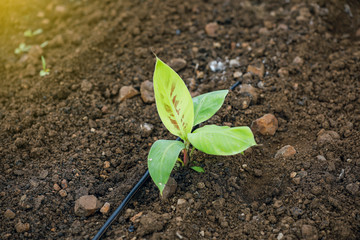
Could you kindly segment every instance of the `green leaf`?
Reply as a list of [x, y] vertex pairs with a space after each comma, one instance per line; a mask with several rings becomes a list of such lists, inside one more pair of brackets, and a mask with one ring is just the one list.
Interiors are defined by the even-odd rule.
[[190, 168], [197, 172], [201, 173], [205, 172], [203, 168], [199, 166], [194, 166], [190, 167]]
[[184, 143], [174, 140], [157, 140], [152, 146], [149, 153], [148, 158], [148, 167], [150, 175], [156, 185], [159, 189], [161, 194], [170, 176], [171, 172], [174, 167], [179, 154], [181, 150], [185, 148]]
[[194, 125], [196, 125], [207, 120], [213, 116], [221, 107], [224, 101], [227, 94], [228, 94], [228, 90], [218, 90], [220, 91], [216, 91], [204, 94], [201, 95], [193, 98], [194, 110]]
[[166, 128], [173, 134], [187, 141], [187, 133], [191, 132], [193, 126], [194, 114], [193, 104], [191, 96], [185, 84], [176, 72], [158, 58], [157, 58], [153, 80], [156, 104], [159, 115]]
[[248, 148], [252, 146], [256, 145], [253, 134], [249, 127], [236, 127], [232, 128], [225, 126], [207, 125], [203, 127], [196, 130], [192, 133], [188, 134], [188, 138], [191, 144], [196, 148], [208, 154], [217, 155], [232, 155], [240, 153], [244, 151]]

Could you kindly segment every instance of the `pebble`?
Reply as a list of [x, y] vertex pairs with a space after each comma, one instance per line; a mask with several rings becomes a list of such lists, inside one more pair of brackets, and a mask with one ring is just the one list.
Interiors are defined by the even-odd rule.
[[297, 174], [296, 172], [291, 172], [290, 174], [290, 178], [295, 178]]
[[287, 145], [283, 147], [279, 150], [277, 152], [275, 155], [275, 158], [279, 158], [282, 157], [287, 158], [292, 156], [296, 154], [296, 151], [294, 147], [290, 145]]
[[177, 204], [179, 206], [186, 204], [188, 202], [184, 199], [180, 199], [182, 198], [178, 199]]
[[315, 158], [317, 158], [317, 160], [324, 161], [326, 161], [326, 159], [323, 155], [319, 155]]
[[165, 200], [171, 197], [176, 191], [177, 187], [177, 183], [174, 178], [170, 177], [168, 181], [165, 185], [165, 187], [162, 194], [161, 199], [164, 200]]
[[230, 68], [235, 68], [240, 66], [240, 63], [238, 59], [231, 59], [229, 62], [229, 63]]
[[259, 63], [258, 65], [248, 65], [247, 72], [250, 72], [254, 74], [259, 76], [261, 78], [264, 76], [265, 68], [263, 63]]
[[104, 164], [104, 168], [106, 169], [110, 167], [110, 162], [109, 161], [105, 161]]
[[65, 189], [68, 187], [68, 181], [65, 179], [64, 178], [61, 182], [61, 186], [64, 190]]
[[89, 92], [91, 91], [93, 86], [92, 83], [87, 80], [83, 80], [81, 83], [81, 91], [85, 92]]
[[25, 223], [25, 224], [20, 221], [15, 225], [16, 232], [17, 231], [19, 233], [26, 232], [30, 230], [30, 225], [29, 223]]
[[110, 207], [110, 203], [107, 202], [101, 207], [100, 212], [105, 215], [108, 213], [109, 213]]
[[218, 35], [219, 25], [215, 22], [210, 22], [212, 23], [208, 23], [205, 27], [205, 30], [206, 34], [210, 37], [216, 37]]
[[283, 78], [285, 78], [289, 76], [289, 71], [288, 70], [284, 68], [280, 68], [277, 73], [278, 73], [279, 76]]
[[293, 63], [295, 65], [302, 66], [304, 62], [304, 60], [300, 57], [298, 56], [294, 58]]
[[318, 240], [318, 232], [316, 228], [314, 226], [310, 225], [302, 225], [301, 230], [302, 238], [306, 240]]
[[16, 141], [15, 139], [14, 143], [17, 148], [21, 148], [25, 146], [27, 143], [26, 139], [22, 138], [16, 138]]
[[217, 72], [225, 70], [225, 68], [226, 68], [224, 63], [223, 62], [214, 60], [215, 61], [211, 61], [209, 64], [209, 68], [212, 70], [210, 71]]
[[274, 135], [276, 131], [278, 128], [278, 121], [276, 117], [272, 114], [265, 114], [264, 116], [252, 122], [251, 128], [256, 134], [257, 132], [263, 135]]
[[85, 195], [76, 200], [74, 210], [76, 215], [79, 216], [86, 217], [91, 215], [95, 213], [101, 206], [101, 204], [99, 200], [93, 195]]
[[146, 137], [150, 136], [150, 135], [152, 132], [154, 128], [155, 127], [151, 124], [147, 123], [144, 123], [140, 125], [141, 132], [142, 136]]
[[197, 188], [200, 189], [204, 189], [205, 187], [205, 183], [203, 182], [198, 182], [197, 184]]
[[297, 185], [299, 185], [301, 180], [301, 178], [300, 177], [296, 177], [292, 179], [292, 182]]
[[4, 217], [8, 219], [14, 219], [16, 215], [12, 210], [8, 209], [4, 212]]
[[185, 59], [179, 58], [175, 58], [170, 60], [169, 65], [173, 70], [177, 72], [185, 68], [187, 63]]
[[122, 102], [127, 99], [129, 99], [133, 97], [138, 95], [139, 94], [139, 90], [138, 92], [134, 87], [130, 86], [125, 86], [121, 87], [121, 88], [119, 92], [119, 95], [118, 102]]
[[243, 84], [241, 85], [240, 94], [241, 96], [245, 96], [250, 97], [251, 103], [256, 103], [258, 99], [258, 93], [257, 89], [252, 86], [253, 85], [247, 84]]
[[153, 83], [151, 81], [147, 80], [143, 82], [142, 82], [140, 87], [140, 91], [142, 100], [146, 103], [151, 103], [155, 102], [154, 91], [153, 87]]
[[358, 195], [359, 193], [359, 184], [360, 186], [359, 182], [355, 183], [351, 183], [347, 185], [346, 186], [346, 190], [348, 191], [353, 195]]
[[62, 189], [59, 191], [59, 195], [62, 197], [66, 197], [67, 195], [67, 191], [63, 189]]
[[242, 75], [242, 72], [237, 71], [233, 73], [233, 77], [236, 79], [242, 77], [243, 73]]
[[40, 172], [39, 177], [39, 178], [43, 180], [44, 179], [47, 177], [49, 172], [46, 170], [44, 170]]
[[59, 185], [55, 183], [53, 186], [53, 188], [55, 191], [59, 191], [61, 189]]
[[317, 135], [317, 142], [320, 143], [324, 143], [333, 142], [335, 140], [340, 139], [340, 135], [337, 132], [329, 130], [329, 131], [322, 129], [322, 131], [321, 129]]
[[280, 232], [277, 237], [277, 240], [279, 240], [283, 239], [284, 235], [284, 234]]

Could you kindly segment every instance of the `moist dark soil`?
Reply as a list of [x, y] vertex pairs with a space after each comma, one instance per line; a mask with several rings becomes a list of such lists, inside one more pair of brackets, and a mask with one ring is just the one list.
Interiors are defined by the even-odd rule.
[[[360, 5], [358, 1], [235, 1], [225, 0], [114, 1], [86, 0], [60, 1], [5, 1], [0, 8], [0, 221], [0, 239], [91, 239], [147, 169], [147, 155], [152, 143], [158, 139], [176, 139], [163, 126], [157, 113], [155, 103], [147, 103], [138, 95], [120, 102], [119, 90], [126, 85], [139, 90], [142, 82], [152, 79], [155, 62], [153, 52], [167, 63], [179, 57], [187, 63], [178, 72], [194, 95], [227, 88], [239, 80], [243, 83], [227, 96], [224, 106], [207, 123], [232, 126], [251, 126], [252, 122], [270, 112], [277, 118], [279, 125], [274, 135], [254, 134], [258, 145], [242, 154], [227, 157], [211, 156], [195, 151], [194, 160], [205, 169], [205, 173], [197, 173], [188, 168], [175, 169], [171, 176], [177, 181], [177, 191], [166, 200], [160, 200], [158, 190], [150, 179], [146, 183], [102, 238], [111, 239], [360, 239]], [[94, 195], [102, 204], [110, 202], [110, 212], [99, 212], [86, 217], [75, 215], [75, 201], [84, 195]], [[295, 155], [275, 157], [278, 150], [289, 144], [297, 150]], [[50, 72], [48, 76], [40, 77], [41, 56], [45, 57]], [[24, 37], [24, 30], [42, 28], [44, 33], [31, 37]], [[211, 61], [222, 62], [225, 68], [215, 72], [208, 66]], [[22, 43], [32, 46], [30, 51], [19, 54], [13, 52]], [[245, 84], [252, 85], [251, 92], [243, 91]], [[40, 47], [47, 40], [47, 46]]]

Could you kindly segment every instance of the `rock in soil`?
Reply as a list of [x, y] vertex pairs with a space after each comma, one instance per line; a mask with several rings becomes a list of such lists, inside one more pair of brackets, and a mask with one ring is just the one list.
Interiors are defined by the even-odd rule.
[[302, 224], [301, 229], [302, 238], [306, 240], [318, 240], [318, 232], [316, 228], [314, 226], [310, 225], [303, 225]]
[[155, 102], [154, 91], [153, 87], [153, 83], [151, 81], [145, 80], [147, 81], [142, 82], [140, 88], [141, 96], [142, 100], [146, 103], [151, 103]]
[[175, 72], [177, 72], [185, 68], [187, 63], [185, 59], [179, 58], [175, 58], [170, 60], [169, 65]]
[[7, 209], [4, 214], [4, 217], [8, 219], [14, 219], [16, 215], [12, 210], [8, 209]]
[[274, 135], [276, 131], [278, 128], [278, 121], [276, 117], [272, 114], [267, 114], [262, 117], [252, 122], [251, 128], [254, 133], [259, 133], [263, 135]]
[[110, 203], [107, 202], [101, 207], [100, 212], [105, 215], [109, 213], [110, 209]]
[[219, 25], [215, 22], [210, 22], [212, 23], [208, 23], [205, 27], [206, 34], [211, 37], [216, 37], [218, 35]]
[[129, 99], [133, 97], [138, 95], [139, 94], [139, 90], [138, 92], [134, 87], [130, 86], [124, 86], [120, 89], [119, 94], [118, 102], [120, 102], [120, 103], [127, 99]]
[[95, 213], [101, 206], [101, 204], [99, 200], [93, 195], [85, 195], [76, 200], [74, 210], [76, 215], [80, 216], [85, 217], [89, 216]]
[[19, 233], [26, 232], [30, 230], [30, 224], [28, 223], [22, 223], [20, 220], [15, 226], [16, 231]]
[[141, 217], [140, 221], [140, 225], [138, 230], [138, 234], [141, 236], [143, 236], [154, 232], [161, 231], [164, 227], [164, 221], [162, 221], [161, 217], [162, 216], [151, 211]]
[[287, 158], [292, 156], [296, 154], [296, 151], [294, 147], [290, 145], [287, 145], [283, 147], [279, 150], [277, 152], [275, 155], [275, 158], [279, 158], [282, 157]]

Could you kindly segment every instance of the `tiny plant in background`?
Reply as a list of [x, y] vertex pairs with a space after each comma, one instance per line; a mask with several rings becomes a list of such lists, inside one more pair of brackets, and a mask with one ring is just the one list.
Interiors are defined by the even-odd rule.
[[42, 65], [42, 69], [39, 74], [40, 74], [41, 77], [43, 77], [50, 74], [50, 69], [47, 68], [45, 59], [42, 55], [41, 57]]
[[27, 37], [32, 37], [40, 34], [44, 31], [40, 28], [38, 29], [34, 31], [33, 31], [30, 29], [29, 29], [24, 32], [24, 36]]
[[[208, 125], [199, 128], [191, 132], [194, 126], [207, 120], [215, 114], [221, 107], [228, 92], [228, 90], [215, 91], [198, 96], [192, 99], [189, 91], [183, 81], [176, 72], [158, 58], [156, 58], [156, 63], [153, 80], [156, 105], [158, 113], [165, 127], [173, 134], [181, 138], [184, 142], [173, 140], [157, 140], [152, 146], [148, 155], [148, 167], [150, 175], [156, 185], [162, 194], [164, 188], [177, 161], [178, 161], [184, 166], [188, 166], [193, 150], [197, 149], [205, 153], [213, 155], [232, 155], [241, 153], [250, 147], [256, 145], [253, 134], [249, 127], [235, 127], [231, 128], [226, 126]], [[194, 166], [192, 169], [199, 172], [203, 172], [202, 167]], [[183, 159], [178, 158], [181, 151]]]
[[14, 53], [16, 54], [20, 54], [26, 52], [28, 52], [29, 51], [31, 47], [30, 45], [26, 45], [25, 43], [20, 43], [18, 48], [15, 49]]

